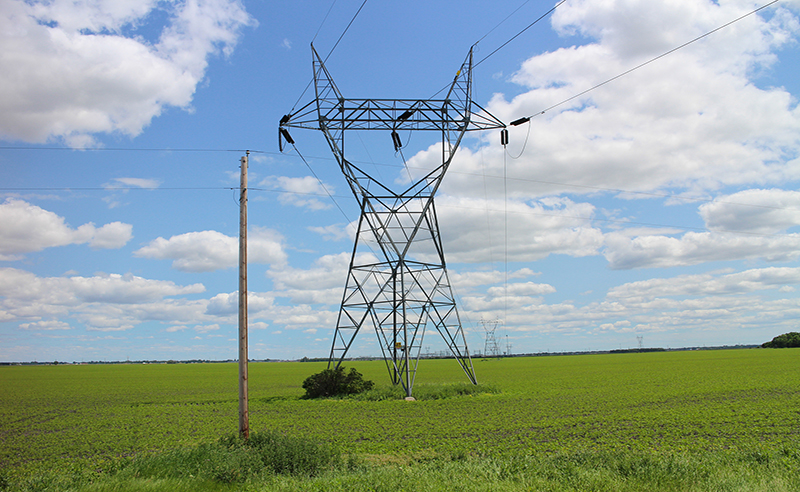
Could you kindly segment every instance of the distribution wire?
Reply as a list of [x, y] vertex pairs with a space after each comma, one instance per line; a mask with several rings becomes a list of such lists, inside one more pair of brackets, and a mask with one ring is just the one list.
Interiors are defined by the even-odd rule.
[[[634, 221], [623, 219], [613, 219], [551, 213], [513, 211], [513, 215], [552, 217], [580, 220], [588, 222], [603, 222], [612, 224], [633, 225], [650, 227], [688, 230], [700, 232], [738, 234], [753, 237], [776, 238], [787, 238], [796, 237], [796, 234], [755, 232], [726, 229], [714, 229], [692, 226]], [[0, 192], [19, 191], [144, 191], [152, 192], [159, 191], [223, 191], [238, 190], [240, 187], [170, 187], [148, 188], [114, 187], [2, 187]], [[307, 196], [328, 197], [338, 206], [335, 197], [348, 198], [344, 195], [333, 195], [323, 186], [327, 194], [307, 192], [288, 191], [284, 189], [274, 188], [248, 187], [248, 191], [253, 191]], [[445, 204], [437, 207], [464, 210], [479, 210], [487, 213], [491, 211], [501, 211], [500, 209], [489, 208], [487, 199], [487, 206], [482, 208], [463, 206], [457, 206]], [[341, 208], [338, 208], [349, 222], [350, 220]], [[783, 210], [783, 208], [763, 206], [767, 208]], [[505, 206], [502, 212], [507, 215], [508, 211]], [[737, 204], [745, 206], [760, 206], [747, 204]]]
[[[688, 202], [698, 202], [715, 203], [778, 210], [797, 210], [799, 207], [787, 207], [750, 203], [746, 203], [708, 198], [683, 196], [667, 193], [636, 191], [607, 187], [557, 182], [516, 177], [508, 177], [507, 180], [529, 183], [537, 183], [541, 184], [610, 192], [659, 198], [673, 199]], [[159, 152], [246, 152], [246, 150], [229, 149], [193, 148], [99, 148], [78, 149], [69, 147], [0, 146], [0, 150], [56, 151], [77, 151], [82, 152], [113, 151], [130, 152], [128, 151]], [[28, 191], [39, 190], [66, 191], [71, 189], [76, 190], [100, 190], [117, 188], [72, 187], [64, 187], [44, 188], [38, 187], [22, 188], [0, 187], [0, 191]], [[181, 190], [199, 190], [230, 189], [213, 187], [183, 188], [125, 188], [121, 187], [118, 189], [140, 190], [164, 190], [168, 189]], [[473, 173], [455, 170], [449, 170], [449, 174], [471, 176], [507, 179], [502, 176], [490, 175], [484, 173]], [[401, 169], [405, 166], [367, 161], [356, 161], [351, 162]], [[279, 152], [256, 150], [248, 150], [251, 153], [289, 157], [293, 155]], [[336, 160], [327, 156], [309, 156], [310, 159], [321, 160]], [[407, 166], [409, 170], [426, 170], [413, 166]], [[298, 153], [300, 160], [305, 158]]]
[[239, 153], [247, 153], [245, 152], [264, 154], [271, 154], [274, 152], [244, 149], [201, 148], [133, 148], [111, 147], [78, 148], [72, 147], [52, 147], [30, 146], [1, 146], [0, 150], [32, 150], [55, 151], [95, 152], [112, 151], [134, 152], [138, 151], [145, 152], [211, 152], [228, 153], [232, 152]]
[[624, 76], [649, 64], [675, 52], [731, 25], [756, 13], [771, 6], [781, 0], [772, 0], [772, 1], [753, 10], [735, 19], [685, 43], [659, 55], [632, 68], [596, 85], [553, 105], [532, 115], [520, 118], [510, 124], [514, 126], [521, 124], [533, 118], [575, 99]]

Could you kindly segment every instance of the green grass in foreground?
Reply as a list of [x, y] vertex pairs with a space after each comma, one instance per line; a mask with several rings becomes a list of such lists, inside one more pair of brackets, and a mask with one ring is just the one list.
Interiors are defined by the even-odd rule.
[[118, 464], [107, 472], [92, 472], [78, 468], [69, 473], [46, 473], [13, 483], [0, 479], [0, 489], [11, 492], [194, 491], [288, 491], [305, 490], [328, 491], [509, 491], [526, 490], [549, 491], [754, 491], [775, 492], [800, 490], [800, 453], [790, 448], [768, 451], [711, 452], [688, 454], [646, 454], [635, 452], [564, 453], [509, 457], [441, 456], [412, 459], [407, 457], [379, 463], [360, 463], [343, 457], [327, 446], [270, 433], [253, 435], [249, 444], [233, 437], [222, 439], [215, 443], [140, 457]]

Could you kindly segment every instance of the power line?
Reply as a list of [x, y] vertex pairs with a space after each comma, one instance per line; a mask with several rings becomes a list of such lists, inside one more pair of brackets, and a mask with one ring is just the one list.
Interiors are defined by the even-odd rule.
[[[239, 190], [239, 187], [157, 187], [153, 188], [131, 187], [13, 187], [9, 188], [0, 188], [0, 192], [39, 191], [224, 191]], [[308, 196], [329, 197], [336, 203], [334, 198], [348, 198], [348, 196], [310, 192], [291, 191], [281, 188], [270, 188], [248, 187], [248, 191], [253, 191]], [[322, 184], [323, 189], [326, 187]]]
[[473, 44], [473, 47], [479, 43], [509, 19], [517, 12], [530, 2], [530, 0], [526, 0], [523, 4], [513, 11], [505, 18], [491, 29]]
[[333, 1], [316, 32], [315, 33], [314, 37], [312, 39], [312, 43], [313, 43], [326, 21], [336, 3], [336, 0], [333, 0]]
[[[643, 196], [672, 199], [695, 202], [718, 203], [778, 210], [795, 210], [800, 207], [784, 207], [737, 202], [712, 198], [690, 197], [666, 193], [635, 191], [616, 188], [548, 181], [536, 179], [485, 174], [487, 173], [468, 172], [449, 169], [448, 174], [489, 178], [506, 179], [513, 182], [533, 183], [601, 191], [606, 191], [621, 194], [639, 195]], [[401, 171], [405, 167], [395, 164], [388, 164], [372, 161], [362, 161], [354, 160], [350, 162], [393, 168]], [[308, 156], [308, 158], [315, 159], [335, 161], [334, 158], [323, 156]], [[415, 166], [406, 166], [411, 170], [421, 170], [426, 171], [429, 169]], [[270, 152], [265, 153], [270, 154], [294, 157], [290, 154]]]
[[[619, 219], [607, 219], [592, 217], [576, 216], [551, 213], [510, 211], [490, 208], [487, 206], [483, 208], [451, 205], [444, 203], [437, 208], [446, 208], [468, 210], [477, 210], [487, 212], [493, 211], [507, 214], [564, 218], [577, 220], [624, 224], [651, 227], [689, 230], [702, 232], [738, 234], [759, 237], [777, 237], [792, 238], [794, 234], [772, 234], [733, 230], [704, 228], [700, 227], [642, 222]], [[121, 190], [130, 191], [223, 191], [238, 190], [238, 187], [180, 187], [158, 188], [134, 188], [116, 187], [112, 188], [90, 187], [67, 187], [63, 188], [51, 187], [42, 187], [32, 188], [0, 188], [0, 191], [117, 191]], [[248, 190], [253, 191], [308, 196], [327, 197], [331, 199], [348, 222], [351, 222], [334, 198], [347, 198], [347, 196], [331, 194], [322, 182], [321, 184], [326, 193], [302, 192], [293, 191], [277, 188], [248, 187]]]
[[326, 62], [336, 48], [351, 26], [367, 2], [367, 0], [364, 0], [363, 2], [350, 21], [326, 57], [323, 61], [323, 65]]
[[90, 152], [115, 151], [131, 151], [154, 152], [215, 152], [226, 153], [230, 152], [241, 153], [245, 152], [267, 154], [274, 153], [265, 151], [245, 149], [200, 148], [131, 148], [109, 147], [85, 148], [61, 147], [16, 146], [0, 146], [0, 150], [43, 150], [50, 151], [54, 150], [63, 151]]
[[[534, 183], [599, 191], [606, 191], [621, 194], [639, 195], [643, 196], [672, 199], [695, 202], [718, 203], [778, 210], [795, 210], [800, 207], [784, 207], [737, 202], [712, 198], [690, 197], [666, 193], [635, 191], [616, 188], [548, 181], [536, 179], [487, 174], [483, 173], [460, 171], [450, 168], [448, 174], [486, 178], [493, 178], [525, 183]], [[372, 161], [364, 161], [354, 160], [350, 162], [393, 168], [401, 171], [405, 166], [394, 164], [388, 164]], [[334, 162], [334, 158], [323, 156], [307, 156], [311, 159], [330, 160]], [[416, 166], [406, 166], [411, 170], [417, 170], [428, 171], [429, 169]], [[272, 153], [277, 155], [290, 156], [292, 154], [279, 153]]]
[[525, 178], [506, 178], [502, 176], [492, 175], [482, 175], [478, 173], [468, 173], [455, 171], [451, 171], [451, 174], [458, 174], [476, 176], [481, 176], [514, 181], [580, 188], [602, 191], [606, 191], [623, 194], [639, 195], [662, 198], [669, 198], [678, 200], [711, 203], [718, 203], [758, 208], [762, 208], [778, 210], [796, 210], [800, 207], [782, 207], [720, 200], [712, 198], [689, 197], [666, 193], [632, 191], [620, 189], [596, 186], [554, 182]]
[[[531, 23], [479, 61], [472, 66], [476, 68], [487, 59], [496, 53], [526, 31], [531, 27], [549, 15], [567, 0], [561, 0], [559, 3]], [[525, 5], [528, 3], [528, 0], [515, 10], [488, 32], [474, 43], [473, 42], [472, 48], [477, 45], [492, 32], [505, 22]], [[440, 89], [429, 98], [432, 99], [442, 92], [449, 88], [449, 84]]]
[[[616, 188], [548, 181], [535, 179], [494, 175], [461, 171], [451, 169], [447, 173], [458, 175], [486, 178], [506, 179], [513, 182], [532, 183], [617, 193], [695, 202], [717, 203], [776, 210], [795, 210], [799, 207], [785, 207], [720, 200], [713, 198], [689, 197], [666, 193], [635, 191]], [[216, 187], [133, 188], [117, 187], [108, 188], [102, 187], [0, 187], [0, 191], [61, 191], [78, 190], [83, 191], [124, 189], [125, 190], [227, 190], [233, 188]], [[0, 147], [0, 150], [6, 149], [23, 150], [76, 150], [66, 147]], [[249, 152], [271, 155], [300, 158], [310, 169], [310, 164], [306, 161], [304, 156], [276, 152], [252, 150]], [[86, 149], [89, 150], [130, 151], [166, 151], [175, 149], [105, 148], [107, 149]], [[351, 162], [394, 168], [400, 170], [405, 166], [381, 163], [373, 161], [356, 161]], [[176, 149], [185, 152], [234, 152], [229, 150], [217, 149]], [[335, 159], [327, 156], [308, 156], [309, 159], [314, 159], [335, 161]], [[407, 166], [411, 170], [425, 170], [427, 169], [414, 166]], [[330, 195], [342, 198], [342, 195]]]
[[240, 189], [237, 187], [14, 187], [10, 188], [2, 187], [0, 191], [117, 191], [121, 190], [132, 191], [168, 191], [195, 190], [206, 191], [211, 190], [216, 191], [225, 190]]
[[485, 57], [476, 63], [473, 68], [477, 68], [480, 64], [503, 48], [530, 28], [549, 15], [557, 9], [561, 5], [566, 2], [566, 0], [562, 0], [549, 10], [520, 31], [505, 42]]
[[322, 181], [299, 151], [294, 143], [291, 143], [295, 151], [305, 164], [308, 169], [317, 180], [322, 188], [348, 222], [351, 221], [340, 205], [338, 203]]
[[781, 0], [774, 0], [747, 13], [733, 20], [710, 31], [687, 42], [632, 68], [596, 85], [532, 115], [520, 118], [509, 124], [515, 126], [527, 122], [532, 118], [542, 114], [609, 83], [668, 55], [733, 24], [766, 8], [776, 3]]
[[[363, 2], [341, 34], [328, 54], [323, 61], [323, 65], [326, 62], [336, 48], [347, 32], [367, 2], [367, 0], [364, 0]], [[313, 77], [312, 77], [292, 107], [289, 113], [290, 115], [292, 113], [310, 87], [313, 82]], [[313, 42], [316, 38], [316, 33], [310, 44], [313, 46]], [[331, 9], [334, 8], [332, 4]], [[319, 29], [317, 33], [318, 35]]]

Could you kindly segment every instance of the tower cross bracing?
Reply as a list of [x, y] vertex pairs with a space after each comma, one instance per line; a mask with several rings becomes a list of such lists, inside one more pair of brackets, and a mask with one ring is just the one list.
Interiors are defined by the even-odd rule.
[[[329, 367], [341, 365], [359, 332], [371, 328], [375, 331], [392, 383], [402, 385], [407, 395], [411, 396], [425, 331], [434, 329], [442, 336], [449, 350], [473, 384], [477, 381], [447, 271], [434, 201], [434, 197], [466, 131], [506, 128], [503, 123], [471, 100], [472, 49], [456, 74], [444, 99], [348, 99], [343, 97], [312, 44], [315, 99], [297, 111], [282, 118], [278, 137], [293, 144], [288, 128], [316, 129], [322, 132], [360, 207], [360, 214], [346, 282], [329, 357]], [[345, 134], [356, 131], [390, 131], [397, 150], [403, 145], [397, 133], [401, 130], [441, 132], [441, 163], [398, 193], [347, 159], [345, 152]], [[377, 249], [370, 249], [369, 244], [377, 244]]]

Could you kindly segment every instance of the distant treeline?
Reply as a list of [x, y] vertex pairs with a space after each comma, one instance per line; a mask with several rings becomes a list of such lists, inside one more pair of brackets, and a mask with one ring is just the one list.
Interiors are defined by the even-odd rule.
[[763, 348], [787, 348], [800, 347], [800, 333], [796, 332], [790, 332], [778, 336], [774, 338], [769, 342], [766, 342], [760, 346]]
[[633, 348], [631, 349], [619, 349], [611, 350], [610, 353], [634, 353], [655, 352], [662, 352], [667, 350], [663, 348]]

